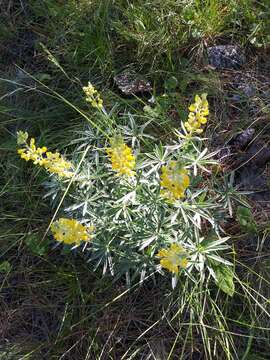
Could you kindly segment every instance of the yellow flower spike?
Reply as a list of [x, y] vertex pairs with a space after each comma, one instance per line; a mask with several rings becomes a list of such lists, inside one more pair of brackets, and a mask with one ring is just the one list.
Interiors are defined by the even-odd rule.
[[110, 143], [111, 147], [106, 149], [106, 151], [110, 159], [112, 168], [115, 171], [120, 175], [134, 176], [135, 174], [136, 173], [132, 170], [135, 168], [135, 157], [132, 152], [132, 149], [125, 144], [124, 143], [122, 137], [116, 137], [111, 139]]
[[176, 243], [172, 243], [169, 249], [160, 249], [157, 255], [160, 259], [160, 265], [171, 272], [176, 274], [179, 272], [179, 268], [186, 268], [188, 264], [187, 255], [187, 253], [184, 248], [180, 245]]
[[203, 130], [201, 126], [207, 123], [207, 116], [209, 115], [209, 111], [207, 98], [207, 94], [203, 93], [201, 96], [197, 95], [195, 97], [195, 102], [189, 106], [189, 110], [190, 112], [188, 116], [188, 119], [184, 124], [186, 131], [190, 134], [195, 133], [199, 134], [203, 132]]
[[73, 172], [72, 170], [73, 166], [71, 162], [65, 160], [64, 157], [57, 152], [55, 153], [50, 152], [46, 152], [46, 158], [44, 164], [43, 164], [47, 171], [51, 173], [57, 174], [60, 177], [66, 177], [68, 178], [73, 176]]
[[48, 172], [56, 174], [60, 177], [66, 177], [68, 178], [73, 176], [74, 172], [72, 171], [73, 167], [72, 163], [64, 159], [64, 157], [60, 154], [58, 152], [54, 153], [47, 151], [47, 147], [43, 146], [44, 147], [36, 147], [34, 138], [31, 138], [29, 144], [25, 140], [24, 144], [24, 148], [18, 149], [18, 153], [23, 160], [27, 161], [31, 160], [36, 165], [44, 167]]
[[40, 148], [36, 148], [35, 144], [35, 140], [36, 139], [32, 138], [30, 140], [30, 144], [29, 146], [26, 142], [25, 144], [26, 148], [18, 149], [18, 153], [21, 157], [23, 159], [27, 161], [31, 160], [35, 163], [33, 164], [37, 164], [41, 166], [44, 164], [44, 155], [47, 150], [47, 148], [45, 147]]
[[184, 197], [186, 188], [190, 185], [190, 179], [188, 175], [188, 171], [184, 168], [176, 161], [170, 161], [167, 166], [161, 166], [162, 173], [160, 177], [160, 184], [162, 188], [161, 191], [161, 195], [168, 199], [169, 201], [173, 202]]
[[94, 86], [89, 82], [88, 81], [88, 86], [83, 87], [83, 91], [85, 92], [87, 98], [90, 98], [94, 96], [97, 92], [97, 90], [95, 90]]
[[60, 218], [52, 224], [50, 228], [56, 241], [62, 242], [66, 244], [77, 244], [77, 245], [81, 243], [81, 241], [87, 242], [91, 240], [92, 236], [91, 235], [94, 229], [81, 224], [77, 220], [73, 219]]
[[98, 92], [90, 82], [88, 82], [88, 86], [86, 86], [82, 88], [86, 96], [86, 102], [90, 103], [92, 107], [100, 109], [104, 108], [103, 107], [103, 101], [101, 98], [99, 93]]

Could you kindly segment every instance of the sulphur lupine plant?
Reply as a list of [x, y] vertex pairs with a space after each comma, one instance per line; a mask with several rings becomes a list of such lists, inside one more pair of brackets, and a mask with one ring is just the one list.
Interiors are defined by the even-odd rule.
[[[92, 126], [88, 125], [83, 129], [81, 139], [76, 138], [77, 148], [73, 153], [73, 163], [77, 164], [84, 148], [85, 157], [75, 175], [70, 179], [65, 179], [58, 170], [59, 158], [54, 162], [45, 147], [36, 148], [32, 138], [29, 145], [21, 132], [18, 143], [24, 147], [18, 152], [23, 159], [33, 161], [37, 166], [41, 166], [51, 173], [45, 185], [52, 200], [52, 206], [56, 209], [65, 191], [62, 207], [51, 227], [51, 234], [57, 244], [70, 247], [73, 251], [82, 251], [93, 268], [102, 267], [104, 273], [108, 271], [113, 275], [119, 277], [125, 275], [128, 283], [139, 277], [141, 281], [147, 276], [153, 276], [158, 273], [171, 274], [174, 284], [180, 277], [188, 276], [191, 281], [205, 280], [207, 274], [213, 278], [221, 289], [230, 295], [233, 295], [232, 264], [226, 258], [230, 248], [221, 225], [229, 217], [228, 200], [222, 190], [224, 186], [222, 177], [213, 181], [212, 169], [216, 168], [216, 162], [204, 147], [204, 139], [198, 136], [204, 129], [209, 112], [206, 93], [195, 97], [195, 102], [190, 105], [188, 119], [175, 132], [170, 144], [164, 144], [146, 129], [151, 127], [151, 118], [146, 124], [138, 125], [133, 116], [129, 114], [116, 129], [109, 129], [101, 133]], [[100, 95], [91, 84], [82, 89], [95, 110], [99, 111], [102, 116], [106, 116]], [[68, 174], [73, 166], [59, 155], [66, 165], [64, 173]], [[66, 184], [72, 180], [72, 187], [66, 192]], [[220, 274], [227, 278], [222, 283]]]

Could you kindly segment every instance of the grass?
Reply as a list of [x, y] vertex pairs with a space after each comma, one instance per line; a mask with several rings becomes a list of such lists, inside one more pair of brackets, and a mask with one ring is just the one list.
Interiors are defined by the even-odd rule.
[[[0, 346], [0, 359], [221, 359], [266, 360], [269, 355], [269, 266], [267, 237], [261, 250], [257, 251], [255, 243], [260, 242], [268, 230], [267, 225], [258, 223], [259, 233], [249, 234], [237, 225], [230, 229], [235, 251], [236, 291], [232, 299], [210, 285], [202, 289], [199, 283], [191, 287], [189, 281], [183, 281], [172, 291], [169, 278], [158, 277], [127, 289], [124, 279], [115, 280], [96, 271], [81, 255], [54, 248], [49, 238], [40, 242], [53, 215], [49, 199], [43, 199], [45, 174], [22, 162], [16, 154], [16, 130], [26, 130], [51, 148], [70, 153], [74, 150], [74, 144], [87, 130], [86, 120], [78, 111], [85, 114], [87, 110], [81, 88], [90, 79], [100, 91], [109, 109], [117, 102], [113, 118], [114, 124], [125, 125], [126, 118], [117, 115], [132, 112], [138, 124], [144, 124], [153, 115], [144, 110], [149, 97], [123, 97], [113, 84], [113, 77], [124, 69], [131, 69], [152, 81], [154, 94], [158, 102], [152, 132], [165, 139], [171, 135], [171, 130], [185, 118], [187, 105], [196, 91], [209, 93], [211, 117], [206, 134], [209, 138], [209, 147], [221, 146], [236, 133], [252, 125], [263, 140], [268, 143], [269, 99], [266, 89], [270, 81], [268, 77], [268, 55], [270, 41], [269, 22], [270, 6], [268, 1], [235, 0], [179, 1], [168, 0], [134, 1], [118, 0], [96, 1], [24, 1], [8, 0], [2, 6], [0, 17], [1, 78], [0, 85], [1, 183], [0, 198], [1, 224], [0, 232], [1, 250], [0, 269], [3, 262], [7, 261], [11, 268], [0, 270], [1, 339]], [[242, 70], [235, 72], [217, 72], [207, 66], [205, 51], [207, 45], [237, 43], [247, 51], [248, 61]], [[245, 76], [249, 73], [256, 96], [234, 104], [228, 96], [228, 88], [238, 73]], [[105, 126], [97, 116], [86, 114], [89, 121]]]

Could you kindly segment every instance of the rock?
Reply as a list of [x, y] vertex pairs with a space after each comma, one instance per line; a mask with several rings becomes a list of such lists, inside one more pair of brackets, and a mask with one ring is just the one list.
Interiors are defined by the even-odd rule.
[[249, 100], [256, 94], [256, 92], [255, 88], [251, 85], [242, 83], [243, 84], [236, 83], [232, 83], [233, 91], [235, 91], [238, 93], [233, 93], [232, 91], [228, 92], [228, 95], [227, 95], [230, 100], [237, 103], [240, 103], [244, 101]]
[[255, 133], [255, 129], [253, 128], [248, 128], [241, 133], [237, 135], [228, 142], [229, 147], [230, 146], [232, 146], [236, 149], [243, 150], [249, 143], [252, 139]]
[[257, 141], [252, 143], [251, 142], [254, 136], [255, 132], [254, 128], [249, 128], [231, 139], [224, 148], [219, 151], [218, 157], [220, 162], [225, 169], [235, 170], [235, 185], [242, 191], [252, 192], [248, 196], [250, 199], [258, 203], [263, 203], [270, 202], [270, 190], [268, 176], [264, 174], [267, 165], [270, 161], [270, 148], [265, 144]]
[[255, 132], [255, 128], [250, 128], [245, 130], [241, 133], [236, 135], [230, 140], [228, 142], [224, 147], [220, 149], [217, 155], [217, 158], [224, 168], [236, 168], [244, 162], [243, 158], [243, 153], [239, 154], [237, 153], [244, 151], [245, 149], [251, 141], [253, 137]]
[[246, 58], [243, 52], [240, 47], [233, 45], [220, 45], [218, 46], [214, 46], [207, 49], [209, 64], [215, 68], [218, 69], [236, 69], [243, 65], [246, 61]]
[[234, 94], [230, 95], [229, 93], [228, 97], [231, 101], [236, 102], [237, 102], [237, 103], [242, 101], [243, 100], [241, 96], [237, 94]]
[[267, 177], [266, 176], [262, 174], [262, 170], [258, 169], [253, 169], [253, 168], [249, 166], [245, 166], [245, 167], [239, 169], [238, 173], [237, 182], [237, 183], [240, 187], [242, 189], [246, 191], [257, 191], [261, 192], [264, 191], [269, 190], [268, 181]]
[[252, 97], [254, 97], [259, 89], [256, 89], [255, 76], [250, 73], [251, 72], [245, 72], [239, 71], [235, 73], [234, 72], [233, 76], [230, 76], [229, 81], [226, 85], [227, 95], [230, 100], [238, 102], [246, 101], [247, 100], [252, 101]]
[[244, 95], [249, 98], [250, 97], [254, 96], [256, 92], [255, 88], [251, 84], [245, 83], [238, 85], [238, 89], [242, 92], [243, 92]]
[[244, 167], [248, 167], [257, 172], [261, 170], [262, 169], [263, 171], [269, 161], [270, 163], [270, 149], [266, 144], [259, 142], [257, 142], [252, 144], [240, 158], [239, 158], [244, 165]]
[[123, 94], [128, 95], [140, 94], [144, 93], [148, 93], [152, 91], [152, 87], [150, 82], [131, 72], [124, 72], [114, 77], [114, 80], [116, 84]]

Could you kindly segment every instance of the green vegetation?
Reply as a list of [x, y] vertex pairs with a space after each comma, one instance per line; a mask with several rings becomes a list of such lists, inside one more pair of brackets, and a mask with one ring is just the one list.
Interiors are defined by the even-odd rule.
[[[1, 330], [0, 359], [204, 359], [268, 359], [270, 351], [269, 223], [267, 205], [251, 198], [236, 182], [238, 174], [215, 153], [236, 135], [251, 127], [255, 128], [255, 140], [268, 144], [270, 94], [269, 89], [270, 2], [266, 0], [162, 0], [137, 1], [119, 0], [54, 0], [32, 1], [8, 0], [1, 4], [0, 23], [0, 131], [1, 135], [0, 182], [1, 239], [0, 278]], [[207, 47], [221, 44], [239, 45], [245, 52], [248, 61], [239, 69], [218, 71], [208, 64]], [[84, 225], [79, 228], [86, 242], [77, 247], [56, 242], [50, 229], [54, 222], [54, 232], [64, 242], [65, 233], [59, 233], [59, 218], [75, 218]], [[125, 95], [117, 88], [114, 77], [124, 71], [151, 81], [153, 90], [143, 94]], [[196, 94], [208, 94], [209, 114], [201, 115], [201, 122], [190, 130], [185, 123], [195, 109], [189, 108]], [[164, 262], [173, 243], [182, 244], [175, 251], [181, 258], [176, 270]], [[36, 147], [28, 162], [26, 152], [31, 150], [30, 138], [35, 138], [37, 147], [45, 146], [41, 158], [34, 158]], [[181, 182], [170, 183], [167, 176], [180, 159]], [[174, 186], [178, 189], [169, 203], [161, 194]], [[253, 91], [251, 96], [234, 83], [249, 84]], [[125, 168], [116, 163], [115, 148], [125, 162]], [[98, 92], [82, 90], [90, 81]], [[71, 176], [60, 178], [62, 170], [71, 172]], [[93, 225], [89, 239], [84, 227]], [[203, 126], [203, 134], [192, 132]], [[114, 176], [117, 171], [131, 177]], [[75, 232], [65, 243], [74, 241]], [[72, 222], [69, 229], [76, 228], [77, 222]], [[190, 263], [196, 271], [189, 271]]]

